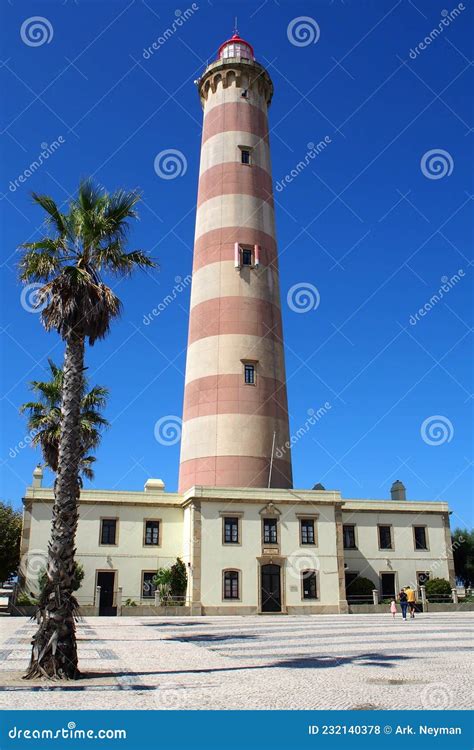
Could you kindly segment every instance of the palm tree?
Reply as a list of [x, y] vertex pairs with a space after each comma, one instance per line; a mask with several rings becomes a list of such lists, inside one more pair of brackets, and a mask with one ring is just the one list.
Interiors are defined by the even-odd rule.
[[84, 360], [86, 339], [91, 344], [107, 335], [112, 320], [120, 314], [121, 304], [114, 292], [101, 278], [102, 272], [125, 276], [138, 268], [153, 267], [154, 263], [146, 254], [138, 250], [127, 252], [128, 221], [137, 217], [135, 207], [140, 198], [136, 191], [118, 190], [111, 195], [88, 180], [80, 184], [77, 196], [70, 200], [67, 212], [63, 213], [50, 196], [33, 194], [33, 199], [47, 214], [46, 234], [38, 241], [24, 244], [20, 267], [20, 280], [29, 283], [43, 283], [37, 294], [38, 306], [42, 306], [41, 319], [46, 331], [56, 329], [65, 343], [57, 472], [54, 487], [54, 500], [51, 537], [48, 552], [47, 574], [48, 578], [40, 599], [37, 613], [38, 629], [32, 640], [32, 655], [25, 678], [41, 676], [60, 679], [76, 679], [79, 675], [75, 627], [78, 605], [73, 593], [74, 560], [80, 486], [81, 442], [80, 419], [84, 388]]
[[[30, 386], [31, 390], [37, 395], [38, 400], [24, 403], [20, 408], [21, 413], [28, 412], [28, 429], [34, 433], [31, 443], [35, 447], [40, 446], [46, 466], [56, 473], [58, 469], [58, 459], [60, 432], [61, 400], [63, 381], [63, 370], [48, 358], [48, 362], [51, 378], [47, 381], [31, 381]], [[80, 432], [81, 452], [80, 471], [82, 475], [90, 480], [95, 476], [91, 465], [96, 461], [94, 457], [89, 455], [89, 451], [96, 449], [101, 439], [101, 429], [110, 425], [100, 412], [105, 406], [109, 390], [102, 386], [95, 386], [90, 390], [85, 392], [82, 398], [80, 416]], [[84, 380], [84, 389], [88, 386]]]

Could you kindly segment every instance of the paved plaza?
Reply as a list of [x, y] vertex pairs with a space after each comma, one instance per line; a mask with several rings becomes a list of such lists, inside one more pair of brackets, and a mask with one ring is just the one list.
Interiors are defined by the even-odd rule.
[[31, 684], [20, 679], [29, 659], [30, 639], [36, 625], [23, 618], [0, 617], [0, 708], [63, 709], [357, 709], [467, 709], [472, 707], [470, 676], [472, 672], [472, 616], [468, 613], [419, 614], [414, 621], [402, 622], [400, 615], [393, 621], [390, 615], [283, 616], [159, 618], [151, 617], [87, 618], [78, 625], [80, 666], [85, 679], [67, 683]]

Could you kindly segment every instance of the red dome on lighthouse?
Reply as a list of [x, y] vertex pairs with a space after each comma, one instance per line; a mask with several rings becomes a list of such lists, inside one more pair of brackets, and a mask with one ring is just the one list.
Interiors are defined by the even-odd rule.
[[221, 44], [218, 51], [218, 59], [239, 58], [254, 60], [254, 51], [252, 45], [240, 37], [239, 33], [236, 31], [230, 39]]

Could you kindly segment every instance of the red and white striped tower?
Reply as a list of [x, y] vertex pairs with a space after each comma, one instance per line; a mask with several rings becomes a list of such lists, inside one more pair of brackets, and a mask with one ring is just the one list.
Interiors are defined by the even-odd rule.
[[292, 486], [291, 456], [288, 448], [281, 450], [289, 442], [289, 431], [276, 241], [267, 112], [273, 93], [272, 82], [266, 70], [255, 61], [252, 46], [236, 34], [219, 48], [218, 60], [209, 65], [197, 83], [204, 112], [196, 225], [180, 466], [179, 489], [182, 493], [194, 485], [288, 488]]

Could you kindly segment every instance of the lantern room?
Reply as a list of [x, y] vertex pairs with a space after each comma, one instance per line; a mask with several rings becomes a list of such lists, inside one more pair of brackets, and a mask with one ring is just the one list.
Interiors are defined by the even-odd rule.
[[241, 38], [236, 31], [232, 37], [221, 45], [218, 52], [218, 59], [224, 60], [232, 58], [251, 60], [251, 61], [255, 60], [253, 48], [250, 44]]

